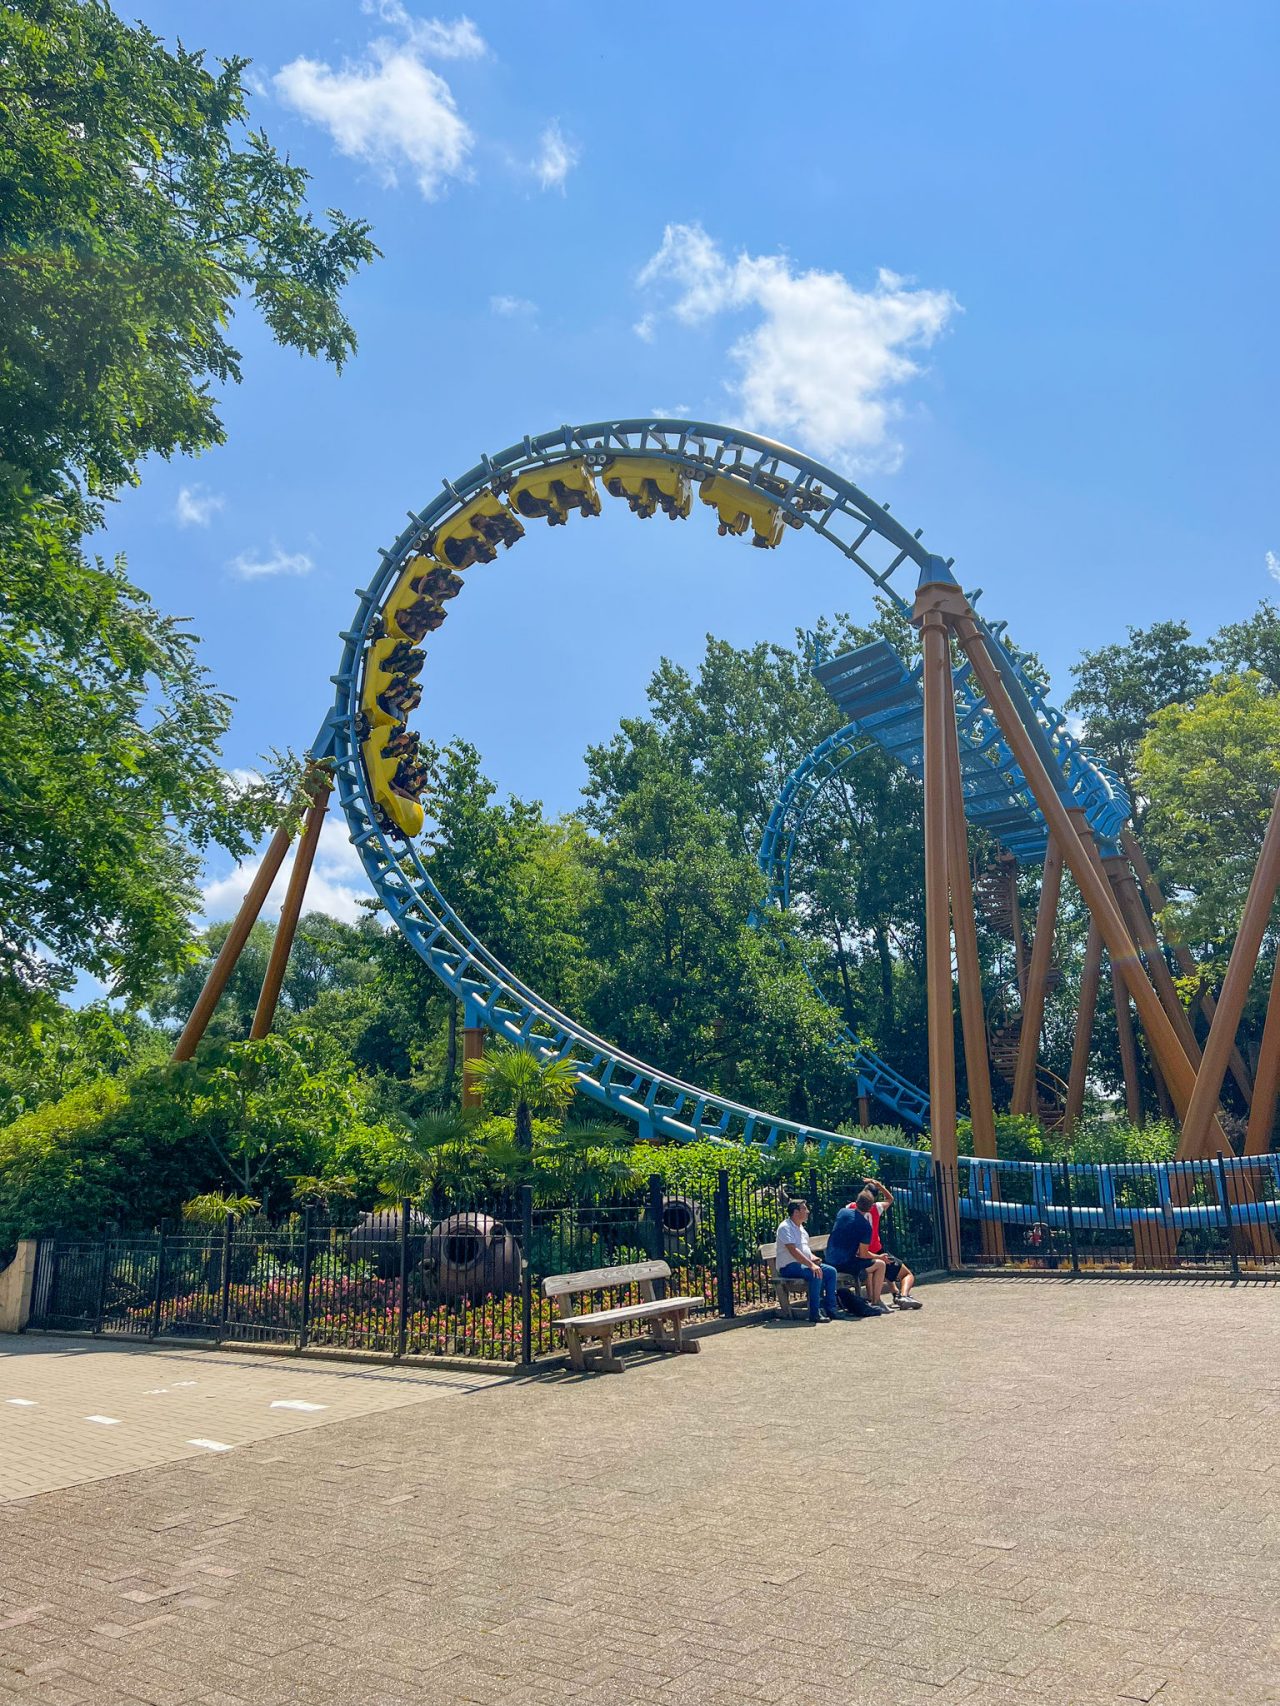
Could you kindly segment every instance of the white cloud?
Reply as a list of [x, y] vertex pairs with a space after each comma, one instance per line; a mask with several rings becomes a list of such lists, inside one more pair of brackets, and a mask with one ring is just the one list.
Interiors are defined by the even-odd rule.
[[645, 313], [633, 326], [634, 333], [644, 342], [651, 343], [655, 340], [656, 332], [656, 316], [651, 313]]
[[180, 488], [175, 506], [175, 517], [180, 527], [197, 526], [206, 527], [210, 524], [213, 514], [224, 507], [225, 500], [222, 496], [208, 492], [204, 486], [198, 483], [190, 486], [184, 485]]
[[537, 311], [536, 304], [527, 299], [512, 295], [500, 294], [490, 296], [489, 305], [492, 313], [501, 317], [515, 317], [534, 316]]
[[488, 54], [487, 46], [473, 22], [465, 16], [448, 23], [435, 19], [414, 19], [400, 0], [362, 0], [362, 11], [402, 30], [410, 42], [426, 56], [444, 59], [480, 58]]
[[264, 555], [260, 552], [243, 552], [231, 561], [229, 566], [236, 575], [247, 580], [277, 576], [304, 576], [310, 574], [314, 567], [313, 559], [305, 553], [288, 553], [273, 543], [271, 555]]
[[1275, 580], [1280, 582], [1280, 554], [1268, 549], [1265, 554], [1265, 561], [1268, 574]]
[[[731, 262], [700, 225], [667, 225], [661, 246], [639, 274], [641, 288], [665, 291], [670, 314], [685, 325], [696, 325], [727, 311], [756, 310], [760, 320], [727, 351], [738, 373], [729, 386], [745, 411], [747, 424], [770, 433], [794, 433], [817, 453], [854, 468], [894, 469], [904, 451], [892, 432], [904, 409], [892, 392], [922, 371], [908, 352], [929, 347], [959, 309], [951, 292], [913, 287], [910, 281], [882, 268], [872, 289], [859, 292], [840, 272], [795, 271], [786, 255], [751, 256], [743, 251]], [[657, 315], [650, 313], [635, 328], [641, 337], [652, 338]]]
[[[355, 923], [366, 914], [358, 902], [372, 894], [355, 849], [350, 844], [345, 821], [335, 808], [329, 813], [322, 828], [304, 904], [304, 911], [320, 911], [345, 923]], [[233, 917], [262, 863], [258, 857], [240, 863], [226, 876], [209, 882], [202, 890], [202, 917], [206, 923]], [[278, 918], [292, 862], [287, 858], [271, 887], [260, 916], [271, 919]]]
[[364, 8], [400, 31], [400, 39], [377, 37], [358, 61], [346, 61], [338, 68], [301, 56], [283, 67], [272, 79], [277, 93], [289, 105], [329, 131], [339, 152], [372, 166], [386, 184], [395, 185], [400, 167], [409, 167], [424, 197], [434, 199], [448, 179], [463, 175], [474, 134], [460, 116], [449, 84], [426, 63], [428, 59], [474, 58], [485, 54], [485, 43], [468, 18], [446, 23], [436, 19], [415, 20], [398, 0], [368, 0]]
[[531, 166], [543, 190], [559, 189], [563, 193], [568, 173], [579, 163], [580, 151], [577, 146], [564, 137], [558, 122], [553, 120], [543, 131], [539, 140], [539, 151]]

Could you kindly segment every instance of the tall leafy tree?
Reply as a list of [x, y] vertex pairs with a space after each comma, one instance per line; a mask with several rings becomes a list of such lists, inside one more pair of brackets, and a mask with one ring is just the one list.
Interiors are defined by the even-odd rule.
[[234, 785], [217, 760], [231, 708], [199, 665], [195, 638], [130, 582], [124, 566], [88, 557], [80, 543], [115, 490], [136, 480], [144, 456], [195, 453], [222, 440], [217, 388], [241, 376], [229, 331], [233, 308], [246, 298], [282, 343], [341, 365], [355, 344], [339, 298], [349, 276], [375, 253], [366, 224], [335, 212], [318, 222], [305, 207], [307, 174], [249, 127], [242, 58], [217, 64], [121, 19], [101, 0], [13, 0], [0, 11], [0, 414], [0, 560], [0, 745], [6, 754], [0, 790], [0, 1022], [33, 1011], [33, 995], [88, 969], [126, 996], [144, 992], [156, 970], [181, 960], [202, 852], [213, 842], [242, 857], [272, 815], [275, 776], [249, 791]]
[[1233, 935], [1260, 850], [1280, 780], [1280, 699], [1254, 671], [1240, 676], [1221, 675], [1191, 706], [1172, 705], [1157, 714], [1139, 753], [1139, 776], [1150, 801], [1149, 824], [1164, 866], [1177, 873], [1180, 892], [1175, 908], [1186, 934], [1210, 953], [1221, 953]]
[[1145, 810], [1137, 764], [1138, 751], [1154, 716], [1168, 705], [1191, 703], [1207, 684], [1211, 659], [1209, 648], [1192, 641], [1190, 629], [1183, 621], [1163, 620], [1145, 629], [1129, 627], [1127, 644], [1114, 643], [1085, 653], [1071, 671], [1077, 683], [1065, 706], [1081, 716], [1087, 745], [1116, 771], [1133, 800], [1136, 822], [1141, 825]]

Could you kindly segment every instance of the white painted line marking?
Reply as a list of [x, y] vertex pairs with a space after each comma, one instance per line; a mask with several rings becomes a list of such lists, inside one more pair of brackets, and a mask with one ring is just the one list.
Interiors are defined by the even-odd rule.
[[9, 1398], [4, 1401], [11, 1405], [21, 1407], [37, 1407], [37, 1401], [21, 1398]]
[[233, 1448], [228, 1444], [205, 1438], [188, 1439], [187, 1443], [210, 1451], [219, 1452], [228, 1451]]
[[292, 1410], [306, 1412], [317, 1412], [327, 1409], [328, 1405], [302, 1400], [277, 1400], [271, 1402], [269, 1407], [275, 1409]]
[[198, 1383], [195, 1379], [183, 1380], [173, 1382], [171, 1386], [175, 1389], [186, 1387], [192, 1387]]
[[91, 1423], [108, 1426], [120, 1425], [119, 1419], [101, 1415], [93, 1414], [85, 1417], [84, 1419]]

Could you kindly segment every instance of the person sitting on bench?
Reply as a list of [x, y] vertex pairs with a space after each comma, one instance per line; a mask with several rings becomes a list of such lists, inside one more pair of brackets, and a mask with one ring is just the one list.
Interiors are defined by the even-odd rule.
[[856, 1206], [846, 1206], [837, 1213], [825, 1254], [840, 1272], [863, 1276], [868, 1304], [877, 1315], [889, 1312], [879, 1301], [885, 1276], [885, 1262], [871, 1252], [872, 1223], [862, 1206], [861, 1195]]
[[776, 1271], [779, 1278], [803, 1280], [808, 1286], [809, 1318], [810, 1324], [837, 1319], [839, 1306], [836, 1295], [836, 1268], [819, 1261], [812, 1252], [804, 1226], [809, 1214], [809, 1205], [802, 1198], [788, 1201], [786, 1218], [779, 1225], [776, 1235]]
[[[885, 1281], [890, 1285], [899, 1309], [920, 1309], [924, 1305], [913, 1294], [915, 1275], [903, 1262], [884, 1249], [881, 1239], [881, 1217], [892, 1205], [894, 1198], [887, 1186], [875, 1179], [867, 1179], [856, 1203], [870, 1219], [872, 1231], [869, 1248], [872, 1254], [881, 1257], [885, 1263]], [[863, 1197], [867, 1197], [871, 1200], [864, 1206]]]

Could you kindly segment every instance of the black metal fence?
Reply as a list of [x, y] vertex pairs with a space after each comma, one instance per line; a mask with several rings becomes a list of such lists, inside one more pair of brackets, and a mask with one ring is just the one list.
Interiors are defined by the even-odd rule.
[[[237, 1221], [86, 1241], [45, 1238], [38, 1252], [30, 1327], [154, 1339], [273, 1344], [409, 1356], [446, 1356], [525, 1364], [560, 1348], [553, 1307], [541, 1290], [546, 1276], [666, 1258], [676, 1291], [704, 1298], [708, 1313], [728, 1318], [773, 1304], [773, 1274], [758, 1247], [772, 1241], [790, 1195], [805, 1195], [811, 1206], [810, 1231], [823, 1234], [863, 1182], [859, 1172], [781, 1168], [756, 1176], [722, 1170], [713, 1180], [679, 1185], [655, 1175], [640, 1190], [587, 1201], [544, 1206], [529, 1187], [469, 1201], [436, 1198], [336, 1224], [310, 1211], [279, 1227]], [[895, 1197], [884, 1227], [885, 1244], [918, 1273], [957, 1265], [970, 1272], [1199, 1274], [1237, 1279], [1280, 1277], [1280, 1157], [1096, 1165], [963, 1160], [953, 1172], [915, 1154], [880, 1175]], [[624, 1299], [601, 1291], [597, 1308]]]
[[963, 1161], [954, 1176], [935, 1169], [935, 1191], [943, 1211], [949, 1201], [957, 1204], [959, 1260], [966, 1269], [1054, 1273], [1162, 1273], [1185, 1276], [1206, 1275], [1235, 1279], [1280, 1278], [1280, 1156], [1240, 1158], [1221, 1155], [1182, 1162], [1038, 1163]]
[[[759, 1257], [759, 1244], [772, 1241], [790, 1195], [804, 1194], [811, 1204], [810, 1231], [822, 1233], [862, 1184], [862, 1175], [801, 1170], [760, 1179], [720, 1172], [711, 1184], [674, 1185], [655, 1174], [639, 1192], [550, 1207], [536, 1203], [530, 1187], [476, 1201], [437, 1200], [424, 1209], [409, 1202], [338, 1226], [310, 1211], [279, 1227], [236, 1221], [94, 1240], [44, 1239], [38, 1251], [30, 1328], [197, 1342], [241, 1342], [528, 1363], [561, 1347], [552, 1305], [541, 1291], [545, 1277], [662, 1257], [670, 1263], [675, 1291], [704, 1298], [708, 1314], [730, 1317], [773, 1304], [773, 1269]], [[885, 1225], [885, 1240], [919, 1273], [939, 1266], [938, 1230], [929, 1191], [904, 1189]], [[603, 1308], [623, 1298], [602, 1291], [593, 1301]]]

